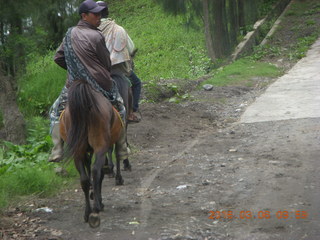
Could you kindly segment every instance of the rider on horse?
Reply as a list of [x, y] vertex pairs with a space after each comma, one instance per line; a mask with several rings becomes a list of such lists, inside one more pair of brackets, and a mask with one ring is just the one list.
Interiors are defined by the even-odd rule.
[[[100, 24], [101, 12], [106, 8], [98, 5], [94, 0], [86, 0], [79, 6], [79, 12], [81, 19], [75, 27], [69, 29], [63, 41], [59, 47], [54, 57], [54, 61], [61, 67], [68, 71], [68, 75], [66, 83], [60, 95], [51, 108], [50, 115], [52, 136], [54, 147], [48, 161], [60, 161], [63, 153], [63, 145], [59, 132], [59, 117], [67, 102], [68, 88], [75, 79], [84, 79], [95, 89], [103, 94], [119, 111], [124, 119], [125, 109], [123, 105], [123, 101], [111, 76], [111, 66], [110, 55], [106, 45], [104, 37], [97, 28]], [[125, 145], [123, 155], [125, 159], [128, 156], [127, 147]]]

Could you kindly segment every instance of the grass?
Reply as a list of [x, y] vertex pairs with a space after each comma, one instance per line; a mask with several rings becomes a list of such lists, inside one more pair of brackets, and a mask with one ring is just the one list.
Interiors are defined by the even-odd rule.
[[63, 182], [61, 178], [57, 178], [56, 175], [52, 169], [47, 167], [43, 168], [43, 167], [27, 165], [24, 168], [16, 169], [13, 173], [9, 174], [5, 174], [1, 175], [0, 184], [0, 208], [6, 207], [10, 202], [10, 201], [18, 196], [22, 196], [34, 194], [38, 195], [41, 197], [46, 197], [52, 195], [60, 187]]
[[200, 28], [187, 28], [183, 17], [170, 15], [163, 12], [162, 7], [149, 0], [132, 1], [128, 0], [118, 1], [112, 0], [108, 2], [109, 5], [110, 17], [115, 19], [117, 23], [123, 26], [128, 32], [130, 36], [139, 50], [135, 59], [136, 71], [139, 77], [145, 82], [152, 80], [162, 79], [185, 78], [193, 79], [206, 73], [210, 65], [210, 60], [206, 55], [204, 35], [202, 28], [202, 23], [199, 18], [197, 23]]
[[203, 84], [211, 84], [216, 86], [237, 85], [250, 85], [253, 78], [258, 77], [276, 77], [280, 75], [281, 71], [275, 66], [271, 64], [252, 60], [248, 58], [244, 58], [234, 62], [231, 64], [226, 66], [219, 69], [214, 72], [213, 77], [203, 82]]
[[66, 166], [69, 174], [68, 177], [62, 177], [56, 174], [53, 169], [60, 165], [56, 163], [48, 163], [47, 159], [52, 145], [51, 137], [48, 134], [48, 121], [40, 117], [33, 117], [27, 121], [28, 134], [27, 145], [16, 145], [9, 142], [3, 142], [0, 146], [0, 209], [9, 205], [13, 199], [28, 195], [37, 195], [40, 197], [47, 197], [54, 194], [64, 186], [74, 179], [74, 177], [78, 175], [72, 163]]
[[48, 164], [44, 162], [43, 163], [33, 164], [24, 164], [24, 168], [13, 168], [12, 171], [0, 174], [0, 210], [4, 209], [14, 203], [22, 197], [33, 195], [32, 196], [36, 195], [41, 198], [53, 196], [59, 191], [64, 188], [66, 188], [74, 183], [75, 176], [79, 176], [71, 163], [65, 167], [68, 173], [68, 177], [63, 177], [56, 174], [54, 170], [57, 164]]
[[27, 65], [27, 69], [26, 74], [22, 76], [19, 80], [19, 85], [18, 100], [19, 106], [23, 113], [25, 117], [40, 116], [45, 116], [51, 106], [55, 100], [59, 95], [61, 90], [65, 83], [66, 79], [66, 71], [55, 64], [53, 60], [54, 52], [50, 52], [45, 56], [35, 56], [31, 62]]

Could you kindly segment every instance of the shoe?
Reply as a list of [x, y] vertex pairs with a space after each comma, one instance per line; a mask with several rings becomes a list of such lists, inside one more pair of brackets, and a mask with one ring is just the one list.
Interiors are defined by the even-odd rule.
[[133, 123], [137, 123], [141, 121], [141, 118], [137, 116], [133, 113], [131, 113], [128, 119], [129, 124], [130, 122]]

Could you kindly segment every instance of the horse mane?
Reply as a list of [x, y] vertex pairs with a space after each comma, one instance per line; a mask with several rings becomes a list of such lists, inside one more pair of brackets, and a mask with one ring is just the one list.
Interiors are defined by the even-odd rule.
[[[72, 124], [68, 130], [67, 139], [68, 150], [73, 157], [76, 157], [78, 149], [82, 149], [85, 151], [87, 150], [88, 140], [88, 127], [93, 121], [91, 116], [100, 113], [99, 104], [96, 99], [94, 95], [94, 91], [88, 83], [84, 80], [75, 80], [71, 85], [68, 90], [68, 105], [70, 113], [71, 122]], [[82, 152], [78, 154], [83, 154]]]

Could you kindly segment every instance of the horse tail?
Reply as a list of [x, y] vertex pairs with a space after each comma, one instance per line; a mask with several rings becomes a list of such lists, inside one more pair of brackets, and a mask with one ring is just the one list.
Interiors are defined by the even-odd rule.
[[77, 157], [78, 153], [82, 155], [84, 151], [87, 151], [88, 143], [88, 131], [90, 124], [93, 124], [93, 120], [91, 118], [92, 115], [96, 116], [96, 114], [92, 114], [93, 110], [99, 112], [98, 104], [95, 98], [91, 87], [86, 81], [82, 80], [77, 80], [72, 83], [69, 89], [68, 94], [68, 104], [70, 115], [71, 120], [71, 124], [67, 134], [67, 143], [69, 152], [73, 157]]

